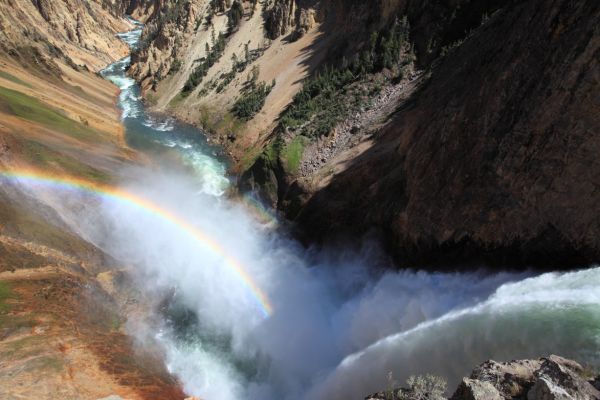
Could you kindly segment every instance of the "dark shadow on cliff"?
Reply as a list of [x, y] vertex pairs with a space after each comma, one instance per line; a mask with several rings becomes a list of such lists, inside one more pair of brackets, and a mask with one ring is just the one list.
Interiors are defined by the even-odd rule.
[[554, 2], [511, 2], [439, 63], [426, 86], [376, 135], [373, 147], [355, 159], [345, 171], [335, 176], [327, 187], [316, 193], [299, 213], [290, 212], [307, 240], [324, 243], [356, 238], [367, 232], [378, 232], [400, 265], [431, 265], [435, 268], [486, 264], [513, 267], [529, 265], [548, 268], [581, 266], [600, 261], [600, 164], [596, 157], [600, 152], [600, 105], [598, 101], [600, 40], [600, 3], [592, 0], [577, 2], [563, 0]]
[[[428, 65], [443, 46], [450, 44], [481, 23], [482, 16], [492, 12], [505, 2], [498, 0], [487, 0], [478, 2], [467, 7], [462, 7], [458, 4], [449, 4], [442, 0], [394, 0], [390, 2], [365, 3], [359, 0], [296, 0], [296, 20], [300, 20], [300, 13], [310, 9], [314, 10], [315, 19], [320, 23], [318, 37], [312, 44], [302, 48], [300, 66], [313, 76], [326, 66], [340, 66], [343, 60], [352, 60], [369, 45], [372, 34], [391, 26], [395, 20], [406, 16], [412, 27], [410, 40], [415, 44], [416, 52], [424, 54], [418, 58], [423, 65]], [[307, 200], [309, 196], [299, 184], [287, 174], [279, 159], [269, 155], [268, 150], [241, 176], [240, 185], [241, 191], [254, 192], [269, 203], [280, 209], [285, 209], [288, 215], [295, 215]], [[277, 17], [284, 20], [290, 12], [292, 1], [282, 0], [277, 3]], [[270, 31], [279, 32], [279, 25], [272, 22], [278, 19], [266, 12], [263, 16]], [[274, 144], [280, 132], [280, 128], [276, 127], [267, 138], [267, 143]], [[287, 42], [299, 39], [298, 30], [293, 30], [281, 40]], [[300, 78], [293, 84], [301, 84], [304, 79]]]

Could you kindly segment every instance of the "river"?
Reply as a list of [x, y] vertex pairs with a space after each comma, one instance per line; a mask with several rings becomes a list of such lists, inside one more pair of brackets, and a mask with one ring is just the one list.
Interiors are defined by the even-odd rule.
[[[364, 248], [310, 251], [258, 223], [247, 210], [223, 196], [230, 184], [226, 163], [197, 128], [146, 112], [138, 87], [125, 71], [131, 59], [125, 58], [103, 71], [103, 75], [121, 88], [119, 102], [129, 145], [151, 156], [156, 165], [149, 171], [133, 171], [121, 186], [155, 205], [141, 211], [124, 204], [109, 202], [79, 218], [81, 234], [119, 260], [133, 266], [140, 291], [158, 301], [154, 317], [128, 324], [127, 330], [140, 344], [157, 343], [163, 348], [166, 365], [182, 382], [187, 393], [206, 399], [357, 399], [386, 388], [389, 371], [400, 384], [411, 374], [433, 373], [448, 378], [450, 391], [475, 365], [491, 358], [501, 360], [538, 357], [554, 353], [600, 367], [600, 267], [565, 273], [506, 272], [434, 273], [385, 269], [385, 259], [374, 244], [365, 242]], [[120, 37], [135, 48], [142, 32], [140, 27]], [[172, 158], [183, 167], [173, 169]]]

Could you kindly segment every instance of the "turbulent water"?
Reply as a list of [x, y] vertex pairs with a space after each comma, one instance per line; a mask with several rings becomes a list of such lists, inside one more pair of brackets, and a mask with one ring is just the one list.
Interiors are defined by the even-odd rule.
[[[224, 190], [230, 184], [225, 176], [226, 168], [223, 162], [218, 158], [217, 149], [209, 145], [203, 135], [199, 134], [198, 130], [191, 126], [177, 121], [169, 117], [163, 117], [147, 113], [141, 100], [140, 88], [133, 79], [126, 75], [126, 71], [131, 61], [129, 56], [104, 69], [101, 74], [120, 88], [119, 105], [122, 111], [122, 117], [128, 143], [132, 147], [154, 155], [160, 155], [160, 159], [164, 161], [169, 159], [169, 155], [179, 159], [196, 174], [202, 178], [203, 185], [202, 190], [206, 192], [217, 196], [222, 195]], [[132, 20], [138, 26], [133, 30], [118, 36], [135, 49], [142, 32], [142, 26]]]
[[[366, 241], [363, 249], [308, 251], [259, 223], [244, 208], [222, 196], [229, 184], [223, 163], [198, 130], [168, 118], [153, 116], [145, 111], [137, 85], [125, 74], [128, 58], [109, 67], [102, 74], [121, 88], [120, 103], [128, 140], [133, 147], [148, 152], [161, 167], [148, 171], [132, 170], [123, 187], [180, 217], [211, 240], [199, 239], [176, 223], [123, 202], [105, 200], [100, 206], [77, 207], [77, 231], [134, 270], [140, 290], [160, 301], [168, 295], [169, 302], [156, 309], [155, 319], [129, 324], [129, 332], [142, 343], [159, 343], [163, 348], [168, 369], [181, 379], [187, 392], [205, 399], [318, 399], [359, 398], [386, 387], [388, 371], [401, 383], [410, 375], [431, 372], [448, 378], [451, 387], [475, 365], [489, 358], [501, 360], [536, 357], [555, 353], [600, 366], [600, 267], [567, 273], [491, 273], [483, 272], [440, 274], [408, 271], [390, 272], [377, 248]], [[243, 269], [255, 286], [267, 296], [273, 311], [266, 312], [255, 291], [234, 267], [232, 260]], [[140, 29], [121, 36], [134, 47], [139, 39]], [[174, 159], [186, 168], [172, 170], [169, 160]]]

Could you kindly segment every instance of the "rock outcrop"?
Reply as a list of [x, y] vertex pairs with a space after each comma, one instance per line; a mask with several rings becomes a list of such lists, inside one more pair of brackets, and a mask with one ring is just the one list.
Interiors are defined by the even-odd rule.
[[[465, 377], [449, 400], [600, 400], [600, 392], [594, 385], [600, 377], [595, 379], [585, 376], [584, 368], [575, 361], [565, 359], [558, 356], [553, 355], [537, 360], [521, 360], [506, 362], [487, 361], [476, 368], [468, 378]], [[432, 396], [427, 393], [417, 393], [411, 388], [403, 388], [375, 394], [367, 397], [368, 400], [387, 400], [391, 398], [399, 400], [407, 400], [428, 399]]]
[[348, 168], [334, 176], [328, 186], [314, 194], [301, 194], [310, 201], [299, 213], [292, 215], [313, 240], [316, 236], [325, 239], [342, 235], [357, 237], [371, 230], [379, 231], [401, 264], [430, 264], [579, 265], [600, 261], [600, 169], [595, 154], [600, 151], [598, 102], [600, 37], [597, 28], [600, 22], [600, 3], [593, 1], [573, 2], [562, 0], [554, 3], [513, 2], [495, 14], [459, 46], [449, 53], [432, 72], [430, 80], [402, 106], [387, 125], [373, 136], [374, 146], [351, 161]]
[[127, 46], [115, 36], [116, 32], [127, 30], [129, 26], [122, 18], [123, 2], [119, 1], [96, 0], [90, 1], [62, 0], [58, 1], [42, 0], [33, 1], [27, 0], [16, 0], [0, 2], [0, 55], [14, 59], [26, 67], [36, 63], [36, 67], [31, 70], [53, 75], [60, 73], [53, 62], [58, 58], [76, 67], [83, 67], [96, 72], [109, 63], [117, 60], [128, 53]]
[[270, 9], [265, 10], [265, 27], [267, 36], [272, 39], [277, 39], [280, 35], [285, 35], [294, 24], [295, 20], [296, 5], [295, 0], [276, 0]]

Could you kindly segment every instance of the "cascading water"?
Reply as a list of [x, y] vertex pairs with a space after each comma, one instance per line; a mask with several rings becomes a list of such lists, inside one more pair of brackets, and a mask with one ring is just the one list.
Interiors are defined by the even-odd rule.
[[[169, 154], [173, 154], [202, 178], [203, 186], [201, 190], [217, 196], [221, 195], [229, 183], [225, 176], [226, 167], [223, 161], [218, 158], [217, 149], [209, 145], [204, 136], [200, 134], [197, 129], [189, 125], [181, 123], [169, 117], [162, 118], [145, 112], [141, 97], [140, 88], [133, 79], [126, 75], [126, 71], [131, 62], [131, 57], [126, 57], [103, 70], [101, 74], [120, 88], [119, 105], [122, 111], [122, 118], [126, 131], [127, 142], [133, 148], [157, 155], [161, 155], [163, 160], [168, 158]], [[142, 25], [133, 20], [129, 20], [137, 26], [134, 30], [119, 35], [132, 49], [136, 48], [142, 33]]]
[[[256, 222], [244, 208], [222, 197], [229, 183], [225, 166], [197, 129], [166, 118], [155, 117], [145, 112], [136, 83], [124, 73], [129, 63], [128, 57], [107, 68], [102, 74], [121, 88], [120, 101], [128, 142], [134, 147], [153, 154], [158, 165], [164, 157], [176, 157], [187, 169], [172, 172], [166, 167], [150, 171], [132, 170], [122, 188], [136, 196], [132, 202], [110, 200], [77, 208], [74, 229], [121, 262], [135, 266], [134, 273], [141, 290], [160, 299], [168, 293], [171, 299], [149, 323], [129, 324], [129, 332], [143, 344], [147, 339], [162, 344], [168, 368], [181, 379], [188, 394], [207, 399], [318, 399], [359, 398], [386, 387], [386, 376], [389, 371], [401, 382], [410, 375], [429, 372], [448, 377], [451, 387], [475, 365], [489, 358], [508, 359], [559, 354], [600, 367], [600, 267], [568, 273], [488, 273], [484, 271], [448, 274], [384, 270], [385, 258], [367, 242], [363, 249], [310, 252]], [[133, 47], [140, 40], [140, 27], [121, 37]]]

